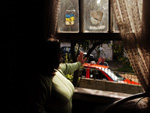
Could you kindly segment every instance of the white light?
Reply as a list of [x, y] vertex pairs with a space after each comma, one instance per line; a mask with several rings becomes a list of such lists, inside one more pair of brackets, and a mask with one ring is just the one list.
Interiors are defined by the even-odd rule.
[[97, 0], [97, 4], [99, 4], [101, 1], [102, 0]]

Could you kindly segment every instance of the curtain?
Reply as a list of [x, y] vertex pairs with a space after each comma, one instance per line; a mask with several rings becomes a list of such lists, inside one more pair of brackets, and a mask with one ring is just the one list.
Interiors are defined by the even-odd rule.
[[46, 37], [56, 37], [57, 25], [58, 21], [58, 17], [60, 4], [60, 0], [51, 0], [50, 3], [49, 7], [48, 8], [49, 12], [48, 13], [48, 29], [47, 27], [48, 31], [47, 32], [49, 33], [45, 34], [48, 36]]
[[[144, 29], [146, 28], [144, 23], [143, 19], [146, 18], [146, 15], [142, 15], [146, 13], [142, 13], [143, 11], [143, 0], [112, 0], [112, 6], [113, 12], [115, 16], [116, 21], [118, 25], [122, 39], [123, 42], [130, 62], [132, 67], [137, 75], [138, 78], [145, 92], [149, 92], [150, 90], [150, 70], [149, 66], [150, 62], [150, 53], [149, 49], [150, 47], [147, 35], [148, 30]], [[147, 10], [149, 10], [148, 8]]]

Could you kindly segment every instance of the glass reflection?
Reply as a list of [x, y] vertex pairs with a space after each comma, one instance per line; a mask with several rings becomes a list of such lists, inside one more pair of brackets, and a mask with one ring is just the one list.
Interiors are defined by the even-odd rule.
[[83, 19], [82, 17], [83, 25], [83, 29], [82, 29], [84, 33], [89, 32], [87, 33], [94, 32], [92, 33], [97, 32], [108, 32], [108, 13], [109, 15], [108, 11], [109, 7], [108, 9], [108, 0], [83, 0], [82, 5], [82, 9], [83, 7], [82, 11]]

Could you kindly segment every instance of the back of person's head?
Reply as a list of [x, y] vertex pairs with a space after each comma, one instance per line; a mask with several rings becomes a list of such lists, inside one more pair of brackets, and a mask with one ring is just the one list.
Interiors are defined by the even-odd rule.
[[31, 63], [33, 67], [33, 71], [36, 73], [50, 76], [53, 76], [54, 71], [55, 73], [54, 69], [57, 69], [59, 65], [60, 61], [60, 45], [58, 40], [53, 38], [49, 38], [51, 39], [45, 40], [36, 41], [34, 45], [36, 47], [33, 47], [32, 58]]

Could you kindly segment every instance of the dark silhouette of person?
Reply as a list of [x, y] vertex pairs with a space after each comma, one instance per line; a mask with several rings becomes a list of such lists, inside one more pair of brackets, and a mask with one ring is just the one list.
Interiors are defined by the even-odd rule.
[[[53, 38], [51, 38], [46, 41], [41, 41], [37, 43], [33, 50], [31, 64], [30, 66], [33, 73], [32, 80], [30, 81], [31, 83], [29, 87], [28, 94], [26, 109], [27, 113], [71, 113], [72, 111], [72, 98], [74, 91], [74, 87], [72, 83], [66, 78], [66, 74], [70, 74], [79, 69], [85, 61], [86, 59], [87, 58], [83, 59], [83, 53], [80, 53], [80, 54], [77, 59], [77, 62], [73, 63], [60, 63], [60, 46], [59, 41]], [[32, 69], [33, 66], [33, 71]]]

